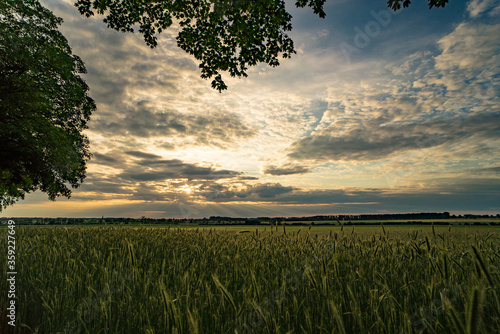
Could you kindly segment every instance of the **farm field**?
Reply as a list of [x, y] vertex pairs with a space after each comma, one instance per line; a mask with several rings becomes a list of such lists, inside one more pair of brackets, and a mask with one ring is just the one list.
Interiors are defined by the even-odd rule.
[[[500, 236], [498, 228], [489, 226], [377, 226], [313, 226], [276, 227], [272, 229], [268, 226], [166, 227], [48, 227], [16, 226], [16, 262], [17, 270], [16, 293], [16, 333], [422, 333], [494, 333], [500, 331]], [[0, 275], [0, 308], [7, 309], [7, 284], [6, 269]], [[7, 229], [0, 229], [2, 264], [7, 262]], [[9, 333], [3, 318], [0, 324], [0, 333]]]
[[[421, 224], [411, 225], [388, 225], [382, 224], [373, 223], [364, 225], [351, 225], [345, 224], [343, 227], [338, 225], [296, 225], [290, 224], [274, 226], [266, 225], [216, 225], [208, 226], [204, 225], [194, 226], [190, 225], [170, 226], [171, 229], [177, 228], [204, 231], [215, 231], [233, 233], [245, 233], [258, 231], [261, 232], [282, 232], [303, 234], [303, 233], [323, 235], [333, 233], [350, 232], [369, 233], [369, 234], [393, 231], [399, 232], [406, 231], [432, 232], [433, 228], [437, 232], [448, 232], [452, 230], [458, 233], [468, 233], [471, 231], [500, 231], [500, 227], [484, 225], [474, 226], [440, 225]], [[169, 226], [162, 226], [167, 229]]]

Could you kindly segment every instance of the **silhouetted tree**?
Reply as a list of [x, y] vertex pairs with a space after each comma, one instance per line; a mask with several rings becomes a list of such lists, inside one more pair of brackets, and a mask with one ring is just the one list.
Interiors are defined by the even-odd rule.
[[78, 56], [73, 55], [65, 37], [57, 29], [62, 21], [45, 8], [36, 0], [0, 0], [0, 196], [0, 211], [20, 198], [24, 198], [25, 194], [38, 189], [48, 194], [52, 201], [58, 196], [70, 197], [71, 191], [68, 186], [76, 188], [85, 178], [86, 162], [91, 156], [88, 150], [88, 140], [82, 133], [95, 106], [94, 101], [87, 95], [88, 87], [78, 74], [85, 73], [84, 64]]
[[[105, 15], [104, 21], [109, 28], [125, 32], [134, 32], [133, 26], [139, 26], [138, 31], [143, 34], [146, 44], [154, 48], [157, 44], [156, 35], [177, 22], [181, 28], [177, 37], [177, 45], [198, 60], [202, 78], [208, 79], [213, 78], [211, 85], [220, 92], [228, 88], [221, 76], [221, 71], [226, 71], [233, 77], [246, 77], [248, 66], [254, 66], [259, 63], [266, 63], [274, 68], [279, 65], [279, 57], [287, 58], [296, 53], [293, 41], [286, 33], [292, 29], [291, 20], [292, 16], [285, 10], [285, 0], [199, 0], [195, 1], [175, 0], [136, 0], [132, 1], [114, 0], [78, 0], [75, 4], [82, 15], [89, 17], [95, 13]], [[295, 5], [302, 8], [308, 6], [323, 19], [326, 15], [322, 7], [326, 0], [297, 0]], [[399, 10], [402, 5], [407, 8], [411, 0], [388, 0], [387, 5], [394, 10]], [[429, 0], [429, 7], [443, 7], [449, 0]]]
[[[387, 3], [389, 8], [390, 8], [396, 11], [397, 10], [401, 9], [401, 3], [405, 9], [406, 8], [411, 4], [411, 0], [388, 0]], [[429, 8], [438, 7], [436, 8], [443, 7], [448, 3], [448, 0], [428, 0], [428, 4]]]

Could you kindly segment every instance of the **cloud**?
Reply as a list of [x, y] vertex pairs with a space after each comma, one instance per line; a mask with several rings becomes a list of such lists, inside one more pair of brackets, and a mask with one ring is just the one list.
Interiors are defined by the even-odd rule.
[[411, 150], [419, 150], [457, 142], [461, 142], [472, 137], [476, 140], [483, 140], [500, 139], [500, 126], [498, 122], [500, 113], [494, 113], [468, 117], [464, 119], [447, 120], [445, 119], [426, 121], [418, 123], [384, 125], [382, 120], [367, 121], [352, 128], [341, 135], [335, 133], [335, 125], [309, 137], [303, 138], [291, 145], [289, 157], [295, 159], [325, 161], [330, 160], [334, 161], [343, 160], [370, 160], [383, 159], [395, 154]]
[[58, 15], [64, 16], [65, 22], [60, 28], [69, 40], [75, 54], [79, 55], [86, 64], [89, 73], [83, 76], [90, 88], [90, 94], [96, 101], [98, 107], [89, 124], [88, 134], [92, 145], [97, 142], [111, 148], [112, 142], [128, 140], [127, 146], [133, 146], [154, 138], [158, 140], [153, 144], [168, 150], [184, 148], [188, 146], [207, 146], [221, 148], [231, 148], [236, 141], [250, 138], [257, 133], [242, 116], [237, 114], [225, 103], [213, 103], [202, 98], [207, 95], [221, 97], [218, 93], [213, 91], [207, 81], [200, 78], [200, 72], [194, 57], [189, 56], [177, 46], [175, 41], [176, 27], [171, 27], [161, 34], [158, 47], [151, 49], [147, 47], [139, 34], [124, 34], [108, 29], [102, 21], [102, 17], [88, 18], [81, 16], [71, 2], [65, 1], [43, 0]]
[[153, 159], [149, 158], [138, 160], [136, 164], [128, 168], [122, 173], [118, 175], [121, 178], [127, 180], [150, 181], [156, 181], [172, 179], [183, 179], [192, 180], [196, 179], [205, 180], [214, 180], [238, 177], [242, 173], [234, 171], [221, 169], [216, 169], [212, 166], [201, 166], [197, 164], [186, 163], [178, 159], [165, 160], [153, 155], [145, 154], [144, 157], [153, 156]]
[[97, 153], [93, 153], [92, 162], [94, 162], [98, 161], [99, 163], [110, 164], [114, 164], [118, 163], [118, 160], [109, 155]]
[[255, 194], [260, 198], [274, 198], [280, 195], [288, 193], [294, 190], [296, 188], [292, 187], [287, 187], [277, 183], [275, 184], [261, 184], [254, 186], [249, 189], [249, 193], [253, 193]]
[[202, 165], [194, 163], [187, 163], [178, 159], [164, 159], [158, 155], [139, 151], [129, 151], [125, 152], [114, 151], [107, 153], [97, 153], [87, 180], [74, 194], [74, 199], [87, 200], [120, 199], [177, 202], [190, 202], [204, 198], [206, 193], [228, 192], [229, 187], [240, 186], [249, 182], [254, 182], [256, 178], [244, 176], [242, 172], [220, 168], [210, 164]]
[[[181, 192], [161, 193], [153, 186], [141, 184], [132, 195], [120, 197], [124, 200], [103, 197], [99, 200], [95, 197], [82, 198], [90, 201], [60, 201], [47, 203], [41, 199], [40, 192], [29, 196], [35, 199], [21, 209], [40, 209], [44, 216], [52, 216], [69, 206], [72, 208], [67, 216], [80, 217], [104, 216], [125, 217], [139, 217], [143, 215], [150, 217], [164, 217], [197, 218], [218, 215], [238, 217], [283, 216], [295, 216], [323, 214], [409, 212], [449, 211], [454, 212], [499, 212], [500, 178], [470, 178], [456, 177], [420, 180], [425, 186], [421, 187], [411, 186], [388, 190], [384, 189], [354, 188], [322, 190], [316, 189], [309, 190], [269, 183], [246, 187], [238, 191], [230, 191], [228, 184], [209, 183], [211, 191], [195, 198]], [[108, 187], [113, 186], [106, 183], [101, 185], [101, 189]], [[16, 206], [8, 211], [15, 215]], [[269, 190], [275, 195], [267, 196]], [[182, 188], [184, 184], [179, 184], [177, 188]], [[26, 211], [19, 211], [19, 216]]]
[[126, 151], [125, 153], [128, 155], [139, 158], [146, 159], [160, 159], [161, 157], [161, 156], [154, 154], [138, 151]]
[[485, 20], [479, 21], [475, 20], [462, 22], [450, 33], [442, 37], [437, 43], [440, 52], [431, 59], [426, 60], [427, 66], [421, 66], [426, 70], [425, 74], [413, 78], [413, 86], [423, 102], [430, 107], [430, 111], [440, 111], [444, 114], [458, 113], [493, 112], [498, 112], [500, 80], [500, 46], [497, 42], [500, 38], [500, 24], [498, 24], [498, 13], [495, 20]]
[[[372, 206], [372, 208], [388, 208], [395, 209], [401, 205], [412, 211], [418, 210], [430, 205], [435, 209], [444, 210], [448, 208], [455, 210], [473, 208], [482, 200], [484, 202], [481, 206], [490, 210], [500, 210], [500, 207], [495, 199], [500, 195], [500, 178], [467, 178], [457, 177], [455, 178], [444, 178], [419, 180], [420, 187], [414, 185], [392, 189], [349, 188], [341, 189], [306, 189], [294, 187], [286, 187], [280, 184], [274, 184], [268, 183], [249, 186], [239, 191], [231, 191], [224, 185], [218, 185], [217, 191], [204, 193], [204, 197], [211, 203], [229, 203], [234, 202], [257, 203], [279, 205], [295, 205], [299, 206], [318, 205], [332, 205], [332, 213], [337, 205], [347, 205]], [[483, 198], [483, 194], [488, 194], [488, 199]]]
[[498, 41], [500, 38], [500, 24], [488, 24], [469, 22], [464, 22], [457, 26], [455, 30], [438, 41], [438, 45], [442, 52], [435, 57], [435, 69], [449, 78], [448, 82], [455, 81], [455, 85], [447, 84], [446, 86], [453, 90], [454, 87], [461, 88], [465, 85], [470, 84], [469, 80], [476, 79], [490, 79], [492, 75], [498, 74], [500, 66], [500, 47]]
[[217, 170], [212, 167], [204, 167], [194, 164], [185, 163], [177, 159], [171, 160], [143, 160], [138, 164], [143, 168], [137, 168], [131, 169], [119, 175], [119, 177], [127, 180], [148, 181], [158, 181], [172, 179], [186, 179], [190, 180], [197, 179], [206, 179], [213, 180], [231, 178], [235, 177], [241, 174], [239, 172], [227, 170]]
[[[476, 179], [493, 178], [496, 176], [500, 176], [500, 167], [496, 166], [491, 167], [471, 168], [463, 168], [455, 170], [447, 171], [446, 174], [450, 177], [457, 178], [461, 177], [462, 178]], [[420, 173], [424, 176], [439, 177], [443, 178], [444, 173], [440, 172], [427, 171]]]
[[500, 167], [489, 167], [485, 168], [480, 168], [468, 170], [473, 174], [480, 175], [487, 175], [491, 174], [500, 176]]
[[287, 175], [302, 174], [310, 173], [312, 171], [307, 167], [295, 165], [288, 165], [290, 164], [279, 167], [275, 166], [268, 166], [264, 169], [263, 173], [265, 174], [277, 176]]
[[299, 188], [288, 186], [284, 186], [278, 183], [260, 183], [251, 181], [246, 183], [244, 179], [238, 178], [228, 182], [226, 181], [222, 183], [209, 181], [203, 182], [198, 188], [197, 197], [206, 201], [219, 203], [240, 202], [246, 202], [250, 203], [255, 202], [273, 202], [280, 199], [279, 198], [283, 195], [297, 190]]
[[474, 18], [479, 16], [481, 14], [495, 5], [495, 3], [496, 3], [498, 7], [498, 1], [496, 0], [472, 0], [468, 3], [467, 7], [470, 17]]
[[357, 86], [353, 85], [329, 89], [324, 99], [329, 102], [328, 108], [315, 130], [292, 143], [288, 149], [288, 158], [318, 162], [331, 161], [369, 161], [392, 158], [410, 151], [419, 151], [423, 153], [426, 149], [435, 147], [444, 150], [454, 145], [455, 158], [466, 159], [474, 148], [477, 156], [486, 157], [498, 151], [494, 143], [500, 139], [500, 75], [500, 25], [495, 22], [483, 21], [466, 21], [457, 25], [453, 31], [437, 40], [438, 55], [427, 51], [420, 51], [405, 57], [403, 61], [387, 64], [384, 69], [378, 71], [381, 79], [375, 80], [368, 77]]
[[187, 145], [226, 147], [239, 139], [250, 138], [256, 134], [256, 130], [249, 127], [241, 117], [234, 113], [208, 110], [202, 113], [188, 112], [182, 112], [167, 108], [153, 107], [150, 102], [141, 101], [134, 106], [125, 106], [119, 115], [102, 117], [98, 115], [92, 121], [91, 130], [102, 135], [103, 133], [109, 136], [121, 136], [145, 138], [156, 137], [166, 140], [172, 139], [175, 143], [170, 143], [170, 147], [176, 145]]

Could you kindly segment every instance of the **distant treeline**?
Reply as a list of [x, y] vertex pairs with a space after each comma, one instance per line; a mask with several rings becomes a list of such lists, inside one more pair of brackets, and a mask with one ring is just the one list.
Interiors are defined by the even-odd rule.
[[463, 219], [492, 218], [500, 218], [500, 214], [494, 215], [478, 215], [468, 214], [456, 216], [457, 215], [452, 215], [448, 212], [438, 213], [432, 212], [434, 213], [414, 213], [392, 214], [372, 214], [350, 215], [323, 215], [308, 217], [292, 217], [282, 218], [286, 221], [333, 221], [370, 221], [375, 220], [380, 221], [403, 220], [418, 220], [441, 219]]
[[[90, 218], [10, 218], [16, 221], [16, 224], [37, 225], [66, 225], [119, 224], [157, 224], [168, 225], [187, 224], [210, 225], [258, 225], [262, 224], [269, 225], [291, 224], [296, 225], [336, 225], [334, 224], [357, 225], [374, 224], [380, 222], [388, 225], [405, 224], [430, 224], [432, 220], [436, 220], [433, 224], [450, 224], [445, 220], [462, 219], [471, 219], [470, 224], [480, 225], [486, 223], [476, 222], [472, 220], [481, 218], [491, 219], [500, 218], [500, 214], [494, 215], [474, 215], [470, 214], [460, 215], [452, 215], [448, 212], [441, 213], [416, 213], [394, 214], [372, 214], [350, 215], [321, 215], [302, 217], [269, 217], [243, 218], [212, 216], [209, 218], [198, 219], [184, 218], [148, 218], [144, 216], [140, 218], [116, 218], [112, 217]], [[464, 222], [467, 226], [470, 223]]]

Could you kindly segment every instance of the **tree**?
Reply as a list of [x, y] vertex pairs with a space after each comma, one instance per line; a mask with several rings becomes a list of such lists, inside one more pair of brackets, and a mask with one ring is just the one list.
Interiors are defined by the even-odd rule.
[[[411, 3], [411, 0], [388, 0], [387, 3], [388, 7], [396, 11], [397, 10], [401, 9], [401, 3], [403, 6], [403, 8], [407, 8]], [[434, 7], [438, 8], [441, 7], [445, 7], [445, 6], [448, 2], [448, 0], [428, 0], [428, 5], [430, 9]]]
[[[254, 66], [259, 63], [266, 63], [274, 68], [279, 65], [279, 57], [290, 58], [295, 52], [293, 41], [286, 33], [292, 29], [291, 20], [292, 16], [285, 10], [285, 0], [136, 0], [132, 1], [116, 0], [77, 0], [75, 4], [81, 14], [89, 17], [97, 13], [105, 16], [104, 21], [109, 28], [124, 32], [134, 32], [134, 26], [138, 26], [138, 31], [143, 34], [146, 44], [153, 48], [158, 44], [156, 35], [172, 25], [176, 21], [181, 28], [177, 37], [177, 45], [198, 60], [202, 78], [207, 79], [213, 78], [211, 85], [220, 92], [228, 88], [221, 76], [222, 71], [229, 72], [231, 77], [247, 77], [248, 66]], [[297, 0], [295, 5], [301, 8], [308, 6], [323, 19], [326, 15], [322, 7], [326, 0]], [[410, 5], [411, 0], [388, 0], [387, 6], [395, 11]], [[444, 7], [448, 0], [429, 0], [429, 7]]]
[[72, 53], [66, 39], [57, 29], [63, 20], [56, 17], [36, 0], [0, 0], [0, 183], [0, 210], [20, 199], [24, 198], [25, 194], [37, 190], [45, 191], [51, 201], [60, 196], [70, 197], [71, 191], [68, 186], [75, 188], [84, 180], [86, 168], [86, 162], [91, 157], [88, 140], [82, 133], [95, 107], [94, 101], [87, 95], [88, 87], [78, 74], [85, 73], [85, 68], [81, 59]]

